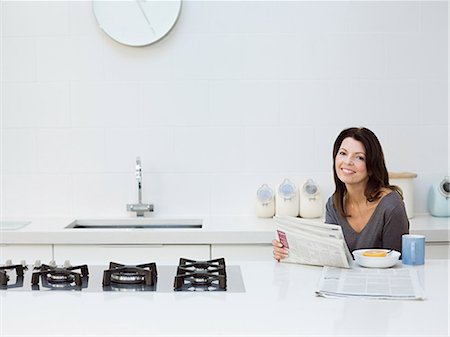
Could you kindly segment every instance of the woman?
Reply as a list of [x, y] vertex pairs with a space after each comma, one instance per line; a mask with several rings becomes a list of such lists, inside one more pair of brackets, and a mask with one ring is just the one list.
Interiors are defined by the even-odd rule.
[[[344, 236], [350, 251], [365, 248], [381, 248], [394, 249], [401, 252], [402, 235], [409, 232], [409, 223], [402, 198], [401, 190], [397, 186], [389, 185], [388, 174], [381, 145], [373, 132], [366, 128], [349, 128], [341, 131], [334, 144], [333, 151], [335, 191], [326, 204], [326, 223], [337, 224], [342, 227]], [[278, 261], [288, 256], [287, 251], [279, 241], [272, 240], [274, 258]]]

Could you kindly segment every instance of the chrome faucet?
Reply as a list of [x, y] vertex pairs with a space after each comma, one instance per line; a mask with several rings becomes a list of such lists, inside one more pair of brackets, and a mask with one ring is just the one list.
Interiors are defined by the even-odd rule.
[[138, 203], [134, 204], [127, 204], [127, 211], [132, 212], [136, 212], [137, 217], [143, 217], [145, 212], [153, 212], [153, 204], [148, 204], [142, 203], [142, 166], [141, 162], [140, 157], [137, 157], [136, 160], [136, 172], [135, 172], [137, 184], [138, 184]]

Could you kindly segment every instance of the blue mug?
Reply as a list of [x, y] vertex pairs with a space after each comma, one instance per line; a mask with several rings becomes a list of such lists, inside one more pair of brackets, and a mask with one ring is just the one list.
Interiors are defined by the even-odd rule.
[[423, 265], [425, 261], [425, 236], [419, 235], [406, 234], [402, 236], [402, 263], [406, 265]]

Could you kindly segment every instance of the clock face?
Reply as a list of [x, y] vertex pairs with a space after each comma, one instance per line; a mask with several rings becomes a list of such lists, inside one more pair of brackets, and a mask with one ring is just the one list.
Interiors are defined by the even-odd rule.
[[177, 21], [181, 10], [181, 0], [143, 0], [111, 1], [93, 0], [93, 11], [101, 29], [114, 40], [125, 45], [132, 46], [145, 46], [157, 42], [169, 33]]

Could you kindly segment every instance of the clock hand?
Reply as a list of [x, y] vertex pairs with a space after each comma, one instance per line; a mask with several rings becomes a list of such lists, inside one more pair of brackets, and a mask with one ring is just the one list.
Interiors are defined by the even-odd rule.
[[139, 8], [141, 11], [144, 17], [147, 22], [150, 29], [152, 30], [153, 34], [157, 34], [156, 33], [149, 20], [143, 8], [142, 9], [141, 1], [144, 1], [142, 0], [136, 0], [137, 3]]

